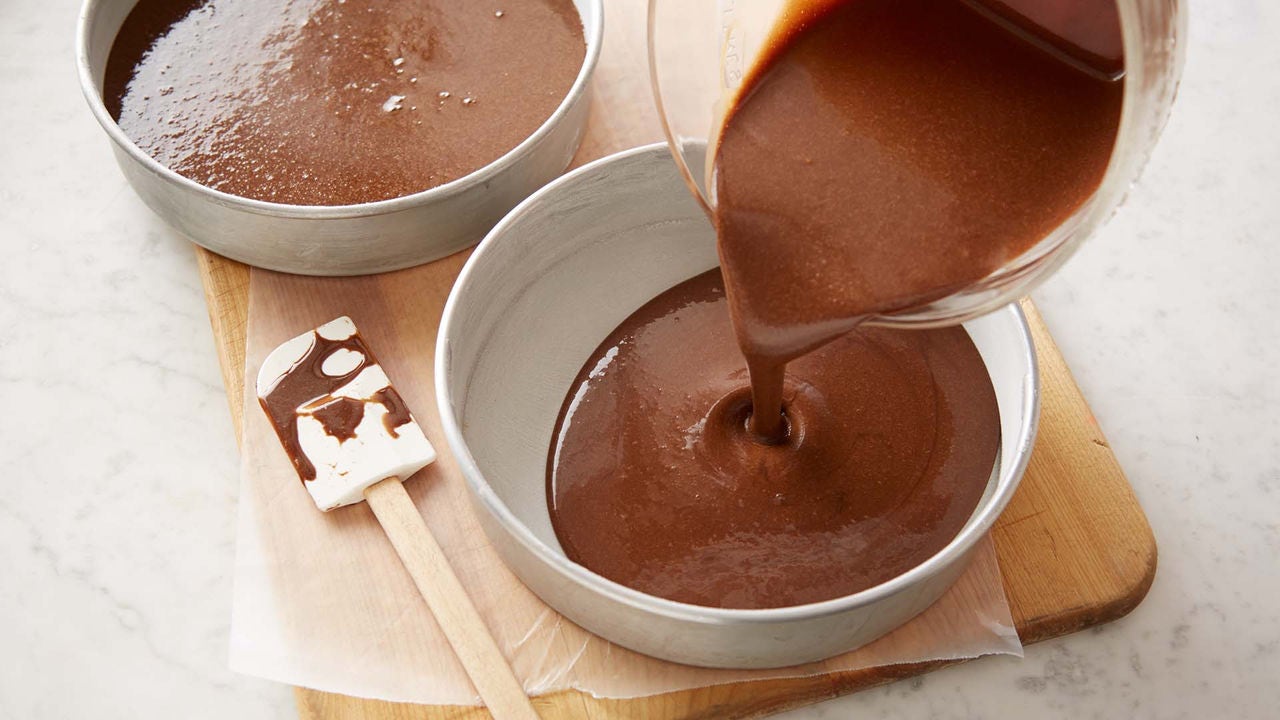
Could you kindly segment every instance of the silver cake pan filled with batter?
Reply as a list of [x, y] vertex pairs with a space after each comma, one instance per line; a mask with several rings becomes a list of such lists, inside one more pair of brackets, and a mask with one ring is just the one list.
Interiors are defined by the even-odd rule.
[[437, 346], [435, 373], [437, 398], [446, 438], [463, 471], [482, 527], [507, 564], [542, 599], [573, 621], [615, 643], [659, 658], [692, 665], [743, 668], [783, 667], [837, 655], [872, 641], [915, 616], [939, 598], [963, 572], [977, 543], [990, 529], [1019, 484], [1033, 444], [1039, 408], [1037, 367], [1030, 332], [1020, 310], [1012, 305], [965, 324], [988, 368], [996, 393], [1002, 432], [1000, 456], [981, 502], [957, 537], [928, 561], [884, 583], [849, 596], [801, 606], [752, 610], [711, 608], [664, 600], [615, 583], [567, 559], [552, 530], [545, 492], [546, 453], [564, 396], [581, 366], [604, 337], [637, 308], [667, 288], [717, 265], [714, 231], [680, 179], [665, 145], [650, 145], [605, 158], [578, 169], [532, 195], [494, 228], [468, 261], [446, 306]]
[[86, 0], [80, 13], [75, 50], [82, 89], [97, 120], [111, 140], [116, 159], [127, 180], [145, 203], [171, 226], [199, 244], [219, 254], [259, 267], [309, 275], [355, 275], [387, 271], [428, 262], [475, 244], [510, 209], [535, 190], [560, 174], [569, 164], [583, 138], [590, 99], [590, 80], [600, 53], [603, 28], [603, 0], [573, 0], [583, 22], [586, 47], [584, 61], [571, 88], [554, 113], [532, 135], [497, 160], [455, 181], [407, 196], [375, 202], [340, 206], [300, 206], [253, 200], [207, 188], [163, 166], [126, 137], [107, 110], [102, 97], [105, 68], [112, 43], [136, 0]]

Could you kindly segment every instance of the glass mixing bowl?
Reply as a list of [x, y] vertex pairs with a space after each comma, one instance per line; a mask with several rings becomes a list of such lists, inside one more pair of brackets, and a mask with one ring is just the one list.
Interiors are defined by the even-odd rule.
[[[931, 327], [957, 324], [981, 315], [1025, 295], [1058, 268], [1117, 209], [1140, 174], [1170, 113], [1185, 53], [1186, 13], [1182, 0], [1115, 0], [1120, 19], [1124, 62], [1125, 89], [1116, 144], [1102, 184], [1072, 216], [1027, 251], [978, 282], [954, 294], [907, 311], [868, 318], [867, 323], [900, 327]], [[784, 10], [830, 0], [648, 0], [648, 36], [651, 82], [664, 130], [681, 175], [709, 215], [716, 200], [705, 189], [712, 188], [710, 160], [694, 165], [690, 161], [703, 142], [709, 144], [705, 158], [713, 158], [718, 126], [724, 110]], [[1051, 10], [1058, 0], [1003, 0], [1001, 5], [1033, 12]]]

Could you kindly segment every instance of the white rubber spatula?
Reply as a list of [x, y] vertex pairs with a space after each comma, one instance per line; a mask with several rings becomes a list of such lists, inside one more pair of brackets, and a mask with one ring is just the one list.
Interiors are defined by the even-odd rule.
[[321, 511], [367, 501], [490, 712], [497, 719], [535, 720], [538, 716], [400, 481], [432, 462], [437, 455], [349, 318], [341, 317], [280, 345], [265, 359], [257, 379], [257, 395], [307, 490]]

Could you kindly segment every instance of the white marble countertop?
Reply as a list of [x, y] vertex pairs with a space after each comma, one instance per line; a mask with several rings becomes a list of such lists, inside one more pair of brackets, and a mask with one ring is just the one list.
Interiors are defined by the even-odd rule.
[[[0, 520], [0, 719], [96, 717], [294, 718], [292, 695], [286, 687], [230, 673], [226, 663], [238, 459], [191, 247], [151, 215], [126, 185], [79, 93], [72, 56], [75, 1], [7, 0], [0, 5], [0, 249], [0, 450], [4, 471]], [[1160, 567], [1149, 597], [1130, 616], [1114, 624], [1029, 648], [1025, 659], [987, 659], [792, 713], [788, 718], [1183, 717], [1274, 718], [1280, 703], [1280, 383], [1280, 138], [1280, 6], [1267, 0], [1198, 3], [1192, 8], [1190, 52], [1182, 93], [1163, 141], [1127, 206], [1036, 298], [1150, 518], [1160, 547]]]

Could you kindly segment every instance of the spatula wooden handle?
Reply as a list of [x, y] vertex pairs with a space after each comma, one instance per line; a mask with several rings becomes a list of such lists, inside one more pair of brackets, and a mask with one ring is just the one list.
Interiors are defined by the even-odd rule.
[[496, 720], [537, 720], [537, 715], [530, 701], [460, 583], [439, 546], [398, 478], [391, 477], [364, 490], [366, 499], [487, 707]]

